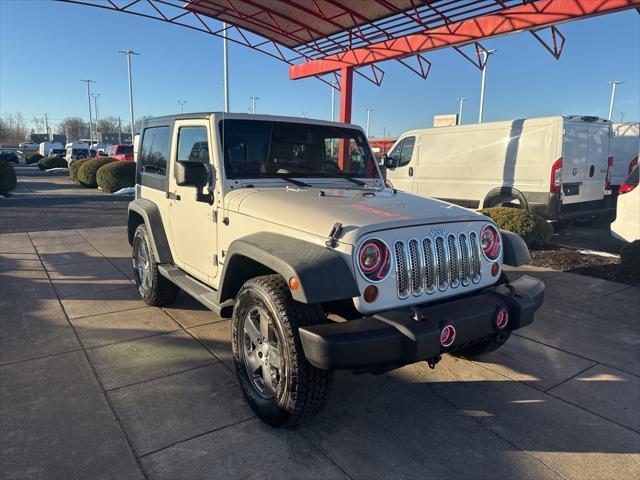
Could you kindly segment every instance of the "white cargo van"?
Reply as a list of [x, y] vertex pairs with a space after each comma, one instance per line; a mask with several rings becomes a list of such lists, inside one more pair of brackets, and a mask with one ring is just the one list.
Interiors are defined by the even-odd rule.
[[621, 124], [613, 124], [612, 150], [613, 160], [613, 164], [610, 174], [610, 182], [615, 191], [620, 186], [638, 163], [638, 159], [640, 150], [640, 123], [623, 123]]
[[75, 161], [79, 159], [86, 158], [90, 156], [89, 144], [85, 143], [75, 142], [71, 142], [66, 144], [65, 149], [66, 147], [65, 159], [69, 165]]
[[415, 130], [403, 133], [384, 160], [389, 185], [397, 189], [429, 197], [433, 197], [473, 209], [513, 204], [553, 221], [600, 215], [611, 215], [615, 210], [615, 202], [606, 186], [610, 154], [611, 123], [598, 117], [564, 116], [548, 117]]
[[38, 153], [44, 157], [48, 157], [52, 149], [65, 149], [64, 145], [58, 142], [43, 142], [39, 144]]

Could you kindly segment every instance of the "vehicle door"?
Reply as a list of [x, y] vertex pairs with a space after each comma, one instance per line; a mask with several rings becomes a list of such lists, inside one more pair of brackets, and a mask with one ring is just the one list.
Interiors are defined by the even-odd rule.
[[392, 150], [387, 154], [395, 168], [387, 168], [387, 177], [391, 185], [396, 189], [401, 191], [410, 192], [414, 192], [414, 176], [417, 162], [413, 160], [418, 155], [413, 155], [416, 140], [416, 136], [408, 136], [398, 142]]
[[590, 122], [588, 125], [587, 150], [587, 174], [585, 180], [585, 186], [583, 196], [583, 201], [593, 201], [602, 200], [605, 195], [605, 186], [608, 169], [608, 164], [610, 153], [611, 130], [609, 123], [599, 122]]
[[[588, 173], [587, 159], [588, 139], [589, 132], [587, 122], [566, 122], [564, 126], [563, 135], [563, 161], [561, 178], [562, 182], [561, 193], [562, 191], [562, 204], [569, 204], [579, 203], [583, 201], [585, 187], [585, 183]], [[601, 188], [604, 189], [604, 179]]]
[[215, 180], [212, 159], [211, 139], [208, 119], [176, 121], [173, 131], [171, 171], [169, 181], [169, 190], [167, 194], [172, 242], [174, 253], [174, 263], [201, 281], [207, 281], [217, 276], [217, 218], [215, 205], [211, 205], [207, 202], [196, 200], [197, 188], [190, 186], [179, 186], [176, 181], [176, 173], [175, 162], [200, 162], [206, 165], [210, 173], [209, 185], [205, 189], [205, 193]]

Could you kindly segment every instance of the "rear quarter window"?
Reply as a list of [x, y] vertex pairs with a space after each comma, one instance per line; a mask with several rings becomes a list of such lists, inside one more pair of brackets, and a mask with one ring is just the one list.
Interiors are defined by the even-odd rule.
[[150, 173], [158, 175], [166, 175], [167, 164], [170, 153], [170, 127], [165, 126], [159, 127], [151, 127], [144, 130], [142, 139], [142, 143], [139, 154], [139, 162], [143, 173]]

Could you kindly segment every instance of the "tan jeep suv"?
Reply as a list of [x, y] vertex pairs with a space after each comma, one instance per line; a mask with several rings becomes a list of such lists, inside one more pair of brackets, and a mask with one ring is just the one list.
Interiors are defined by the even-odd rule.
[[307, 119], [241, 114], [203, 113], [151, 118], [143, 124], [137, 162], [136, 198], [129, 206], [128, 228], [136, 280], [142, 297], [149, 305], [164, 306], [173, 301], [181, 288], [222, 317], [232, 318], [234, 362], [246, 398], [259, 417], [271, 425], [294, 424], [319, 411], [326, 402], [334, 369], [378, 373], [423, 360], [434, 366], [444, 353], [471, 358], [503, 346], [512, 331], [530, 323], [543, 300], [544, 283], [526, 276], [510, 283], [502, 269], [503, 264], [518, 266], [529, 261], [528, 250], [519, 236], [500, 230], [487, 217], [447, 203], [386, 189], [362, 129], [355, 126]]

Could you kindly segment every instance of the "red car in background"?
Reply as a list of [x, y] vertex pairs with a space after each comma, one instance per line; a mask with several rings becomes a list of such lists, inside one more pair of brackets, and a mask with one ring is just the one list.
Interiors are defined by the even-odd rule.
[[134, 161], [133, 146], [131, 145], [111, 145], [106, 148], [105, 153], [106, 156], [122, 161]]

